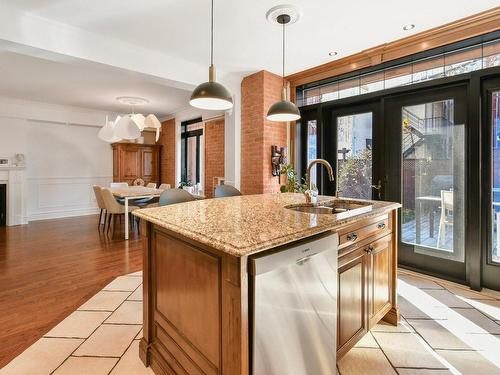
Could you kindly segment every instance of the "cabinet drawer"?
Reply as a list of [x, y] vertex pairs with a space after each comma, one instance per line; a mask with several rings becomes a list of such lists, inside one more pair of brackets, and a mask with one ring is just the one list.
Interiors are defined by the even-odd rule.
[[340, 249], [357, 243], [369, 237], [389, 233], [391, 229], [391, 224], [388, 215], [384, 215], [361, 221], [350, 226], [348, 226], [339, 230], [339, 247]]

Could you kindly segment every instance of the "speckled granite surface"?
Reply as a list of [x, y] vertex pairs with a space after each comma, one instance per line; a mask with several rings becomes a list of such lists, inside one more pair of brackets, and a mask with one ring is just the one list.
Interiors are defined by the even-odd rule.
[[[286, 193], [284, 194], [274, 194], [252, 195], [202, 200], [155, 208], [150, 208], [133, 211], [134, 215], [189, 238], [235, 256], [243, 256], [265, 250], [304, 238], [330, 230], [351, 221], [379, 214], [385, 211], [400, 207], [398, 203], [374, 201], [370, 212], [351, 218], [339, 220], [338, 215], [311, 214], [285, 209], [286, 205], [305, 203], [303, 194]], [[336, 198], [323, 196], [319, 201], [330, 201]]]

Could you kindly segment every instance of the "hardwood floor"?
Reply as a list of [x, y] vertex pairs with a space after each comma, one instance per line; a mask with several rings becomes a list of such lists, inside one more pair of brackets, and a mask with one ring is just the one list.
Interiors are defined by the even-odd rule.
[[117, 276], [141, 270], [142, 264], [142, 250], [140, 238], [135, 232], [131, 232], [131, 239], [127, 242], [123, 240], [123, 232], [117, 229], [114, 240], [97, 230], [97, 216], [91, 215], [82, 217], [40, 221], [17, 227], [0, 227], [0, 368], [32, 344], [89, 298], [101, 289]]

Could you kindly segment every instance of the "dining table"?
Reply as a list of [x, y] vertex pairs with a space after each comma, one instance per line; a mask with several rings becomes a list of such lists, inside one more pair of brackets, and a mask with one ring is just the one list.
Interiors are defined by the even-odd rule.
[[[129, 240], [129, 207], [130, 201], [141, 199], [159, 197], [164, 190], [162, 189], [150, 188], [142, 186], [129, 186], [127, 187], [119, 187], [109, 188], [112, 194], [117, 198], [123, 199], [125, 210], [125, 240]], [[201, 194], [190, 194], [196, 199], [205, 199], [206, 197]]]
[[128, 240], [129, 236], [129, 205], [130, 201], [141, 199], [159, 197], [163, 191], [163, 190], [141, 186], [129, 186], [127, 187], [117, 187], [109, 189], [113, 195], [117, 198], [123, 199], [125, 210], [125, 240]]

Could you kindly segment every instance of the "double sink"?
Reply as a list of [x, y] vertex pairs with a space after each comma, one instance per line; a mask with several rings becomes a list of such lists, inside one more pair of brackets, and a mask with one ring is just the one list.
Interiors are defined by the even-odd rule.
[[370, 202], [354, 201], [338, 199], [334, 199], [336, 200], [314, 203], [295, 204], [293, 205], [285, 206], [285, 208], [296, 211], [305, 213], [314, 214], [337, 215], [337, 219], [340, 219], [355, 216], [369, 212], [372, 210], [372, 205]]

